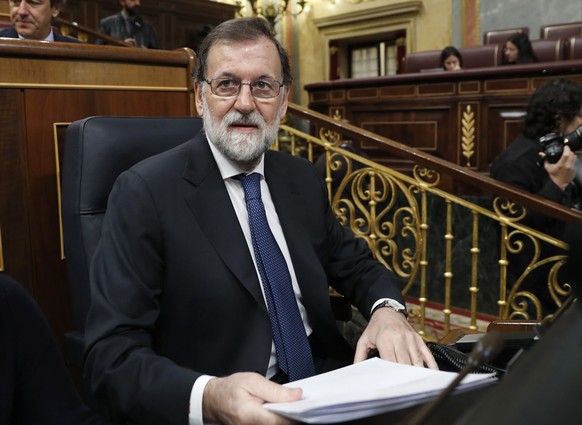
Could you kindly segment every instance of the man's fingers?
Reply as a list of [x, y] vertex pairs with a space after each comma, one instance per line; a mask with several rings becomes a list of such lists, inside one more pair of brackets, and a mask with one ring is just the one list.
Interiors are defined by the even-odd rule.
[[423, 343], [423, 347], [421, 349], [423, 358], [425, 366], [431, 369], [437, 370], [439, 369], [438, 365], [431, 352], [426, 345], [426, 344]]
[[365, 344], [361, 342], [361, 340], [357, 342], [356, 350], [354, 359], [354, 363], [358, 363], [367, 359], [369, 355], [369, 353], [371, 349]]

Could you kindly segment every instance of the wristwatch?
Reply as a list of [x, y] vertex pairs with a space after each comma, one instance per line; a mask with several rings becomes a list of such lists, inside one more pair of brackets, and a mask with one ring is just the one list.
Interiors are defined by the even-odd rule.
[[391, 299], [386, 299], [388, 300], [384, 300], [377, 305], [373, 308], [370, 316], [374, 314], [378, 309], [383, 308], [388, 308], [395, 311], [403, 314], [407, 316], [406, 308], [396, 301]]

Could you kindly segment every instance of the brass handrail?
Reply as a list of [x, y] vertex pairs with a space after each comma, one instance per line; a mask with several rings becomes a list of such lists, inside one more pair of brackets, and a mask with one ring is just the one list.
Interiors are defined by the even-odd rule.
[[72, 22], [64, 19], [60, 17], [53, 18], [53, 23], [61, 26], [61, 31], [64, 35], [68, 35], [67, 31], [63, 29], [63, 26], [68, 29], [72, 29], [91, 36], [95, 37], [97, 39], [101, 39], [112, 45], [126, 47], [132, 47], [131, 45], [121, 40], [116, 39], [108, 35], [92, 29], [81, 25], [76, 22]]
[[428, 154], [422, 151], [405, 145], [342, 121], [335, 120], [327, 116], [290, 102], [288, 111], [293, 115], [306, 120], [315, 125], [324, 127], [344, 135], [349, 138], [356, 140], [364, 140], [400, 158], [426, 167], [432, 170], [445, 173], [460, 181], [482, 189], [491, 194], [506, 197], [524, 206], [543, 213], [555, 218], [570, 222], [582, 219], [582, 213], [573, 210], [564, 206], [532, 194], [523, 191], [512, 186], [475, 172], [470, 169]]
[[[393, 271], [402, 280], [402, 292], [414, 303], [409, 312], [420, 334], [433, 339], [427, 317], [438, 314], [445, 333], [458, 326], [482, 330], [493, 320], [522, 319], [540, 320], [549, 313], [542, 305], [541, 297], [550, 299], [556, 310], [571, 293], [571, 285], [558, 279], [558, 272], [565, 263], [568, 245], [562, 241], [529, 227], [522, 222], [526, 212], [524, 205], [563, 220], [581, 220], [582, 214], [506, 185], [455, 164], [291, 103], [288, 109], [288, 117], [274, 147], [315, 161], [323, 154], [325, 161], [325, 177], [328, 187], [332, 209], [340, 221], [368, 243], [375, 257]], [[346, 138], [372, 149], [382, 149], [414, 164], [411, 174], [400, 172], [363, 157], [341, 147]], [[480, 197], [449, 193], [439, 186], [443, 176], [452, 176], [479, 189]], [[508, 267], [520, 250], [524, 255], [523, 242], [531, 244], [533, 253], [528, 266], [509, 280]], [[547, 293], [532, 292], [524, 283], [534, 270], [550, 267], [547, 277]], [[562, 254], [541, 255], [542, 247], [556, 247]], [[307, 126], [300, 120], [308, 120]], [[300, 130], [309, 127], [309, 132]]]

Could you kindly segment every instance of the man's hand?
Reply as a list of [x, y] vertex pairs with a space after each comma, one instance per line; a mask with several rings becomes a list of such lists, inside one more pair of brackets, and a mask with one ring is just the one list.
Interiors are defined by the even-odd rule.
[[404, 364], [419, 366], [426, 366], [432, 369], [439, 369], [430, 351], [420, 336], [408, 322], [403, 314], [387, 308], [380, 308], [374, 312], [369, 322], [357, 344], [354, 362], [356, 363], [367, 359], [370, 351], [376, 349], [382, 359]]
[[203, 417], [205, 422], [220, 423], [226, 425], [233, 424], [248, 425], [285, 425], [294, 422], [263, 408], [264, 402], [287, 402], [299, 400], [303, 391], [299, 388], [288, 388], [275, 383], [256, 373], [237, 373], [227, 377], [211, 379], [205, 387], [203, 397]]
[[566, 144], [562, 155], [556, 164], [552, 164], [547, 161], [544, 162], [544, 168], [548, 173], [550, 178], [560, 189], [564, 190], [568, 185], [576, 176], [576, 168], [577, 156]]

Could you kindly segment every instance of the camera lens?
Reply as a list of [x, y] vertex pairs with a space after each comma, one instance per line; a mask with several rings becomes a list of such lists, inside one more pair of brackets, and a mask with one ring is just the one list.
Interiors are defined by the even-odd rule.
[[565, 141], [568, 145], [572, 151], [576, 151], [582, 148], [582, 125], [581, 125], [574, 131], [566, 136], [565, 137]]

